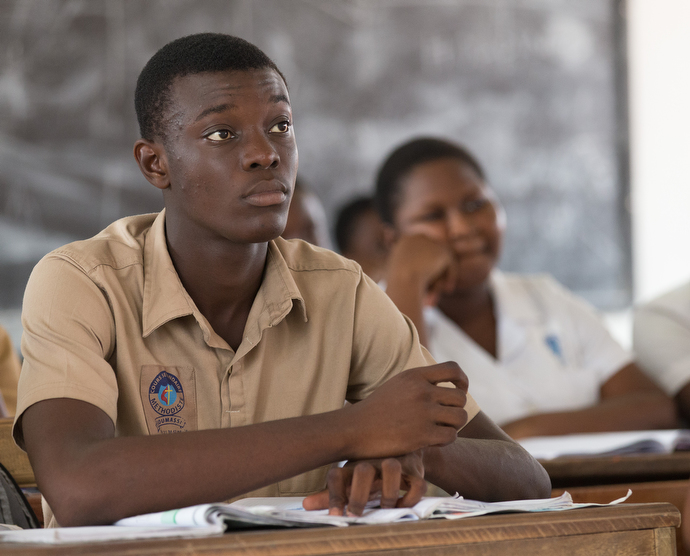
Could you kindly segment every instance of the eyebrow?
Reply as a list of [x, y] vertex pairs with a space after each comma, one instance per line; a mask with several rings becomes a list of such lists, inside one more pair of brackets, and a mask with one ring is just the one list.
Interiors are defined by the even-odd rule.
[[[218, 105], [208, 108], [204, 110], [199, 114], [195, 120], [197, 122], [202, 119], [206, 116], [210, 114], [219, 113], [236, 108], [236, 104], [226, 103], [224, 104]], [[275, 104], [282, 102], [284, 102], [290, 106], [289, 100], [286, 95], [282, 94], [270, 96], [270, 101]]]
[[215, 113], [220, 113], [234, 108], [237, 106], [234, 104], [230, 104], [226, 103], [226, 104], [217, 105], [203, 110], [195, 120], [197, 122], [202, 119], [207, 115]]

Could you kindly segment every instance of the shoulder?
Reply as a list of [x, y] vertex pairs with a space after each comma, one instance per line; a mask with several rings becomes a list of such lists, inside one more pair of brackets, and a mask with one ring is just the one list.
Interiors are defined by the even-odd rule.
[[147, 214], [123, 218], [114, 222], [95, 236], [88, 239], [74, 242], [63, 246], [51, 252], [43, 258], [42, 263], [56, 259], [66, 261], [79, 268], [88, 275], [98, 267], [103, 265], [115, 268], [122, 268], [136, 264], [143, 264], [145, 238], [158, 214]]
[[279, 236], [274, 242], [276, 247], [282, 256], [289, 270], [295, 273], [324, 272], [333, 272], [358, 278], [362, 273], [361, 268], [357, 263], [330, 250], [318, 247], [299, 239], [286, 240]]
[[636, 316], [647, 313], [654, 313], [666, 315], [690, 322], [690, 282], [679, 287], [664, 294], [638, 307], [635, 312]]

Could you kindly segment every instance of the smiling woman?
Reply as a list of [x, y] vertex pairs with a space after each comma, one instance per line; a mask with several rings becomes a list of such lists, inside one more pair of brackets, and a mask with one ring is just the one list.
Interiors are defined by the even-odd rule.
[[637, 369], [630, 356], [611, 337], [593, 309], [547, 276], [531, 276], [502, 273], [496, 270], [505, 223], [504, 213], [475, 158], [462, 147], [440, 139], [422, 138], [403, 144], [388, 157], [380, 169], [377, 182], [377, 202], [392, 245], [387, 274], [387, 292], [398, 308], [416, 323], [422, 340], [437, 360], [452, 360], [459, 363], [470, 379], [473, 394], [489, 416], [515, 438], [586, 431], [661, 428], [676, 426], [672, 402]]

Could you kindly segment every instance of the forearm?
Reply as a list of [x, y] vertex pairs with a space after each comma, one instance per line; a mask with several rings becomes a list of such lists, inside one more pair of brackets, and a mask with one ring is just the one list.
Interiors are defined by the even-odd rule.
[[593, 406], [580, 410], [537, 414], [514, 421], [501, 428], [513, 438], [523, 438], [533, 436], [544, 436], [570, 434], [575, 433], [674, 428], [678, 426], [673, 402], [660, 392], [633, 392], [628, 394], [605, 399]]
[[517, 444], [508, 440], [492, 440], [468, 438], [459, 438], [454, 444], [440, 448], [428, 448], [425, 453], [425, 463], [426, 479], [451, 494], [456, 492], [467, 498], [485, 501], [495, 501], [549, 497], [551, 490], [550, 479], [541, 465]]
[[58, 523], [72, 525], [109, 523], [126, 516], [224, 500], [351, 456], [349, 448], [351, 432], [338, 411], [315, 416], [271, 422], [239, 428], [202, 431], [171, 435], [98, 439], [82, 450], [56, 449], [53, 454], [45, 453], [36, 466], [38, 485], [55, 512]]
[[481, 411], [460, 431], [455, 442], [441, 448], [428, 448], [425, 452], [425, 478], [451, 494], [456, 492], [469, 498], [486, 501], [549, 497], [551, 488], [549, 477], [543, 467], [527, 452], [510, 438]]

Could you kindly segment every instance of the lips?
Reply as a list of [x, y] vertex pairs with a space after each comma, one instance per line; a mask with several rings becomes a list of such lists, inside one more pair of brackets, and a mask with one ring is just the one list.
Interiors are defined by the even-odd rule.
[[458, 257], [462, 257], [475, 255], [483, 253], [486, 251], [486, 241], [478, 236], [474, 238], [468, 238], [454, 241], [452, 245], [453, 246], [453, 250]]
[[285, 202], [288, 197], [288, 190], [284, 184], [277, 180], [264, 180], [252, 186], [244, 197], [244, 199], [248, 204], [259, 207], [265, 207], [279, 205]]

